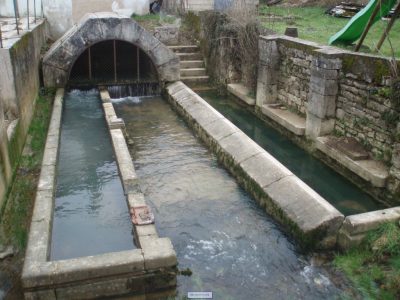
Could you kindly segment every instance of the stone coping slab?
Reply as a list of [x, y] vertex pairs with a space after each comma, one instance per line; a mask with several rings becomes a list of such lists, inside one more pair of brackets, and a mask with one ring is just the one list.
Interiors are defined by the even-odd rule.
[[245, 86], [241, 83], [227, 84], [227, 90], [241, 100], [247, 104], [252, 106], [256, 104], [256, 99], [253, 97], [249, 96], [250, 92], [250, 90]]
[[[140, 248], [125, 251], [113, 252], [97, 255], [54, 261], [49, 261], [50, 255], [51, 233], [54, 207], [55, 181], [56, 176], [55, 171], [58, 154], [63, 103], [64, 89], [59, 89], [56, 94], [45, 149], [42, 168], [37, 191], [22, 274], [22, 283], [26, 299], [63, 299], [112, 296], [130, 293], [143, 294], [176, 286], [175, 268], [177, 264], [176, 254], [169, 238], [159, 238], [154, 225], [133, 226], [137, 243]], [[109, 128], [110, 133], [117, 159], [117, 163], [127, 198], [128, 208], [146, 204], [137, 181], [137, 177], [121, 129], [113, 129]], [[110, 115], [113, 110], [108, 106], [108, 112], [104, 115], [109, 125]]]
[[[181, 82], [176, 82], [167, 86], [165, 91], [169, 101], [203, 140], [217, 155], [224, 164], [237, 178], [244, 186], [260, 203], [271, 214], [288, 228], [291, 233], [309, 246], [325, 248], [333, 247], [336, 242], [336, 235], [344, 219], [343, 215], [324, 199], [293, 174], [267, 152], [247, 136], [238, 128], [213, 108], [209, 104]], [[208, 118], [203, 118], [206, 113]]]
[[398, 207], [391, 208], [375, 211], [354, 215], [348, 216], [346, 217], [342, 227], [339, 232], [338, 241], [340, 248], [344, 249], [348, 249], [355, 246], [359, 244], [369, 231], [377, 229], [381, 224], [388, 222], [398, 222], [400, 219], [400, 206]]
[[389, 177], [389, 172], [388, 168], [384, 163], [370, 159], [364, 160], [359, 160], [355, 161], [348, 156], [343, 154], [344, 153], [330, 145], [328, 136], [326, 136], [317, 138], [316, 143], [316, 148], [320, 151], [339, 162], [339, 163], [353, 172], [376, 187], [385, 187], [387, 178]]
[[306, 119], [286, 109], [286, 110], [281, 109], [275, 105], [263, 105], [261, 108], [262, 113], [270, 118], [276, 122], [296, 135], [301, 136], [305, 134], [306, 123]]

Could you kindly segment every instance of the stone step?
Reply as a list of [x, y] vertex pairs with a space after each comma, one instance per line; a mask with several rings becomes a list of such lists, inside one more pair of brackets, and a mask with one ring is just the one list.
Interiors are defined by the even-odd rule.
[[206, 74], [206, 69], [204, 68], [189, 68], [185, 69], [181, 68], [180, 71], [181, 78], [182, 77], [199, 76], [205, 76]]
[[341, 151], [330, 142], [335, 137], [325, 136], [323, 137], [318, 137], [316, 143], [317, 149], [324, 153], [328, 156], [332, 158], [345, 167], [349, 169], [356, 174], [365, 180], [370, 182], [373, 186], [378, 187], [384, 187], [389, 176], [389, 169], [384, 163], [380, 161], [376, 161], [372, 159], [358, 160], [354, 160], [352, 159]]
[[305, 118], [300, 116], [297, 114], [286, 109], [282, 109], [279, 105], [270, 104], [272, 105], [264, 105], [262, 108], [262, 113], [264, 114], [279, 124], [295, 134], [296, 135], [302, 136], [305, 134], [306, 120]]
[[193, 61], [187, 60], [185, 60], [182, 61], [181, 59], [180, 64], [181, 69], [198, 68], [204, 68], [204, 61], [202, 60], [191, 60]]
[[243, 101], [249, 105], [255, 105], [256, 103], [256, 101], [255, 96], [250, 96], [250, 91], [247, 87], [240, 83], [237, 83], [233, 84], [228, 84], [227, 88], [230, 93], [234, 95], [238, 98]]
[[198, 60], [202, 60], [203, 58], [201, 54], [202, 53], [196, 52], [198, 53], [194, 53], [190, 52], [192, 53], [176, 53], [176, 54], [180, 59], [182, 61], [189, 61]]
[[209, 79], [209, 76], [183, 76], [182, 78], [181, 76], [181, 81], [188, 85], [190, 85], [202, 83], [207, 83]]
[[178, 45], [176, 46], [168, 46], [168, 48], [176, 53], [192, 53], [197, 52], [199, 51], [199, 47], [195, 45]]
[[190, 88], [197, 93], [213, 91], [216, 89], [208, 84], [193, 84], [189, 86], [191, 87]]

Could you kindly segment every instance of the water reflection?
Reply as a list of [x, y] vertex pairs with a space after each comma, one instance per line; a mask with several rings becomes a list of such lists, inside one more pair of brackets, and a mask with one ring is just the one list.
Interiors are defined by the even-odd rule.
[[132, 227], [111, 144], [100, 103], [99, 97], [96, 91], [83, 91], [73, 90], [66, 95], [64, 105], [59, 158], [57, 170], [57, 185], [51, 251], [51, 259], [56, 260], [130, 249], [134, 248], [132, 234]]
[[204, 99], [262, 147], [311, 187], [318, 193], [345, 215], [348, 215], [381, 209], [383, 206], [366, 193], [337, 173], [296, 145], [276, 130], [266, 124], [232, 98], [228, 97], [219, 96], [212, 92], [202, 93]]

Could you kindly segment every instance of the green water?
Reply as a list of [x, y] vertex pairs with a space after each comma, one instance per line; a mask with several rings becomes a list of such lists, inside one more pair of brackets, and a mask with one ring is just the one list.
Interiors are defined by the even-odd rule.
[[132, 226], [116, 163], [99, 96], [96, 90], [85, 91], [73, 90], [66, 94], [64, 104], [59, 155], [57, 169], [57, 182], [51, 248], [51, 260], [65, 259], [131, 249], [135, 248], [132, 233]]
[[345, 215], [349, 215], [382, 209], [383, 205], [374, 200], [371, 196], [363, 191], [355, 185], [295, 144], [276, 130], [261, 120], [252, 112], [232, 97], [218, 95], [214, 92], [205, 92], [200, 94], [204, 99], [257, 143], [272, 155], [341, 212]]

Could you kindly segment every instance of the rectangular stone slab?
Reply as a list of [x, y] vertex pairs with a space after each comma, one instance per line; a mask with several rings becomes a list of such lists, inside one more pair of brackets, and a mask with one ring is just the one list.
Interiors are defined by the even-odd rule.
[[266, 187], [264, 190], [271, 199], [287, 216], [291, 220], [305, 233], [315, 230], [322, 226], [329, 225], [332, 231], [337, 231], [343, 222], [344, 216], [338, 212], [335, 208], [297, 177], [293, 175], [294, 176], [288, 176]]

